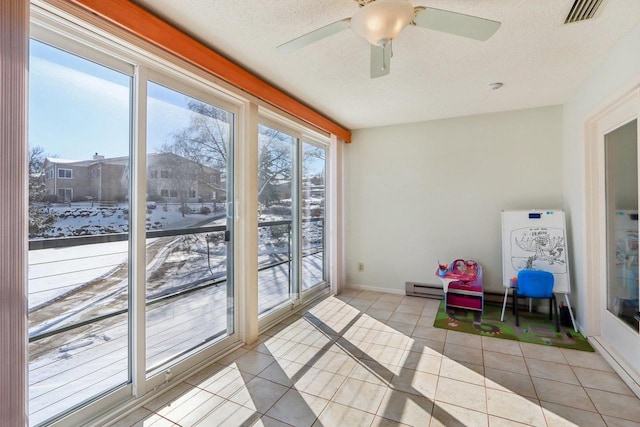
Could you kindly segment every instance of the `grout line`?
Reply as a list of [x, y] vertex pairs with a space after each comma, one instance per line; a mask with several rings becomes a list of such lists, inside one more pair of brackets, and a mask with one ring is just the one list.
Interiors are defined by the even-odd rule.
[[[403, 359], [411, 350], [411, 340], [431, 340], [428, 338], [413, 337], [413, 333], [419, 325], [414, 325], [411, 333], [403, 333], [399, 331], [390, 331], [386, 328], [380, 329], [373, 329], [362, 325], [364, 324], [352, 324], [347, 330], [343, 329], [350, 323], [350, 319], [355, 319], [349, 310], [343, 310], [345, 305], [348, 306], [348, 302], [340, 301], [335, 304], [329, 305], [320, 309], [316, 312], [308, 311], [319, 318], [330, 317], [327, 321], [332, 324], [335, 329], [336, 325], [341, 327], [337, 336], [325, 336], [330, 340], [321, 346], [317, 346], [303, 343], [314, 331], [318, 331], [317, 325], [307, 320], [308, 324], [300, 325], [294, 325], [295, 321], [287, 324], [280, 330], [276, 334], [289, 332], [288, 338], [281, 338], [273, 335], [261, 334], [258, 342], [255, 346], [260, 345], [262, 337], [266, 337], [263, 342], [272, 339], [279, 339], [285, 342], [291, 343], [293, 347], [301, 345], [307, 348], [314, 350], [316, 354], [332, 354], [330, 349], [334, 346], [340, 348], [340, 340], [345, 340], [344, 335], [350, 331], [354, 331], [357, 328], [363, 328], [370, 332], [375, 330], [378, 336], [383, 332], [393, 334], [397, 333], [408, 339], [407, 343], [401, 348], [386, 344], [377, 342], [375, 338], [360, 342], [356, 347], [366, 355], [369, 348], [375, 344], [378, 344], [384, 347], [385, 351], [402, 351]], [[395, 369], [391, 370], [391, 379], [389, 382], [381, 378], [382, 383], [381, 387], [386, 387], [381, 400], [373, 412], [367, 411], [333, 400], [349, 379], [360, 381], [365, 384], [380, 386], [378, 383], [370, 383], [366, 381], [351, 377], [354, 371], [362, 366], [367, 370], [367, 365], [363, 363], [363, 358], [346, 351], [348, 357], [356, 362], [349, 372], [343, 375], [324, 369], [316, 368], [315, 363], [317, 361], [315, 357], [302, 364], [306, 367], [318, 369], [332, 376], [337, 376], [344, 377], [331, 396], [327, 398], [308, 393], [303, 390], [297, 390], [294, 383], [289, 387], [259, 376], [263, 372], [275, 363], [279, 363], [283, 361], [299, 363], [285, 358], [288, 351], [285, 351], [282, 355], [277, 357], [270, 353], [268, 354], [275, 360], [255, 375], [251, 374], [253, 379], [257, 377], [269, 382], [280, 385], [286, 389], [283, 395], [263, 412], [253, 410], [261, 416], [259, 418], [265, 417], [268, 412], [282, 400], [285, 395], [291, 391], [308, 394], [328, 402], [327, 405], [315, 416], [314, 423], [327, 410], [327, 406], [332, 403], [373, 415], [374, 422], [377, 417], [388, 419], [383, 415], [377, 415], [381, 408], [382, 404], [390, 393], [401, 392], [402, 390], [395, 388], [392, 383], [393, 379], [399, 375], [399, 370], [397, 374]], [[440, 365], [436, 375], [427, 372], [427, 374], [436, 376], [434, 394], [432, 399], [428, 398], [431, 402], [431, 409], [430, 413], [432, 416], [438, 402], [443, 403], [477, 413], [483, 413], [475, 409], [467, 408], [458, 404], [448, 402], [436, 401], [436, 396], [441, 378], [447, 378], [443, 376], [443, 363], [445, 355], [443, 350], [447, 344], [452, 345], [456, 345], [481, 352], [482, 360], [481, 367], [482, 365], [483, 385], [469, 383], [483, 388], [485, 393], [485, 409], [484, 413], [488, 424], [491, 416], [505, 420], [514, 421], [502, 416], [492, 415], [489, 412], [489, 405], [486, 369], [485, 351], [491, 351], [481, 339], [480, 344], [480, 348], [466, 346], [458, 344], [447, 343], [448, 336], [445, 334], [445, 340], [442, 344], [442, 351], [433, 350], [439, 353], [440, 361]], [[578, 381], [578, 384], [566, 383], [563, 381], [558, 381], [564, 384], [577, 386], [582, 388], [589, 398], [600, 418], [604, 421], [604, 419], [589, 395], [586, 391], [588, 388], [583, 386], [574, 369], [575, 367], [569, 364], [567, 359], [563, 353], [561, 353], [566, 363], [561, 363], [540, 359], [534, 357], [526, 358], [521, 343], [519, 343], [519, 348], [522, 355], [514, 355], [497, 351], [496, 353], [512, 357], [520, 357], [524, 363], [527, 374], [509, 371], [504, 371], [499, 368], [491, 368], [513, 375], [522, 375], [528, 379], [533, 387], [535, 398], [522, 395], [507, 389], [507, 391], [529, 401], [534, 400], [542, 412], [543, 418], [548, 425], [551, 421], [547, 417], [546, 413], [533, 380], [535, 378], [539, 378], [546, 381], [555, 381], [554, 379], [548, 378], [536, 377], [532, 376], [527, 361], [529, 359], [545, 363], [552, 363], [558, 365], [565, 365], [570, 367], [572, 373]], [[249, 380], [242, 386], [228, 397], [222, 400], [232, 402], [231, 398], [240, 392], [251, 380]], [[364, 316], [369, 308], [363, 308], [355, 307], [359, 316]], [[421, 372], [416, 369], [412, 369], [403, 366], [407, 363], [401, 359], [402, 364], [400, 366], [392, 365], [396, 367], [406, 370]], [[389, 320], [382, 320], [369, 316], [375, 323], [385, 325]], [[549, 403], [572, 409], [590, 411], [561, 404], [554, 402]], [[617, 394], [623, 396], [631, 396], [606, 390], [594, 389], [594, 390]], [[408, 313], [401, 313], [418, 317], [419, 322], [425, 307], [423, 307], [421, 314], [415, 315]], [[371, 301], [371, 306], [375, 304], [384, 294], [381, 294], [375, 299]], [[262, 355], [267, 355], [266, 353], [259, 352], [254, 348], [247, 350]], [[462, 362], [451, 359], [455, 363], [465, 366], [468, 362]], [[402, 304], [397, 305], [392, 312], [393, 314], [398, 313], [398, 309]], [[282, 343], [278, 348], [268, 351], [276, 351], [287, 344]], [[467, 382], [463, 380], [451, 379], [466, 384]], [[228, 367], [235, 361], [231, 361], [223, 367]], [[217, 409], [221, 405], [217, 405], [212, 411]], [[244, 405], [241, 406], [248, 409], [252, 409]], [[374, 375], [377, 373], [368, 369]], [[292, 331], [292, 329], [299, 329], [299, 331]], [[423, 354], [424, 347], [419, 354]], [[359, 347], [362, 344], [366, 344], [362, 346], [363, 350]], [[304, 320], [304, 314], [300, 319]], [[356, 294], [352, 299], [357, 298]], [[368, 360], [373, 358], [364, 358]], [[426, 397], [424, 394], [419, 395]], [[245, 353], [238, 357], [242, 357]], [[433, 416], [429, 419], [433, 420]]]

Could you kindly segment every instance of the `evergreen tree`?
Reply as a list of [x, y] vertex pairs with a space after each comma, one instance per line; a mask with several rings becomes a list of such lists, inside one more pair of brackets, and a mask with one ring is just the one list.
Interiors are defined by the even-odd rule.
[[29, 177], [28, 181], [29, 193], [29, 234], [38, 234], [43, 232], [50, 228], [55, 221], [56, 218], [54, 214], [50, 212], [48, 207], [43, 205], [46, 200], [46, 190], [44, 178], [44, 163], [45, 157], [43, 148], [39, 146], [34, 146], [29, 149], [28, 158], [28, 169]]

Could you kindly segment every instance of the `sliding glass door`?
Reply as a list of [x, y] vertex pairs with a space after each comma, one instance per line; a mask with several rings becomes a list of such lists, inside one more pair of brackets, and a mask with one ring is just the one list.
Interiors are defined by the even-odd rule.
[[301, 260], [302, 266], [301, 271], [302, 289], [304, 293], [328, 282], [327, 277], [326, 222], [326, 168], [326, 147], [304, 141], [302, 147], [301, 211]]
[[65, 50], [34, 40], [30, 44], [29, 181], [29, 417], [32, 426], [105, 404], [105, 395], [115, 402], [146, 393], [171, 377], [193, 367], [235, 340], [236, 301], [233, 277], [233, 170], [235, 130], [239, 107], [201, 82], [125, 62], [72, 41], [38, 30]]
[[294, 130], [276, 125], [260, 124], [259, 129], [258, 177], [258, 264], [259, 316], [263, 317], [296, 304], [311, 291], [327, 285], [326, 226], [326, 146], [305, 139]]
[[151, 374], [158, 368], [164, 368], [200, 346], [231, 335], [234, 331], [234, 293], [232, 268], [233, 214], [228, 201], [233, 199], [232, 175], [234, 114], [224, 109], [150, 80], [147, 86], [147, 180], [146, 213], [147, 228], [146, 333], [146, 349], [147, 371]]
[[29, 179], [29, 417], [31, 425], [36, 425], [130, 382], [129, 358], [130, 280], [129, 274], [130, 190], [131, 108], [133, 67], [107, 60], [108, 67], [34, 40], [30, 44]]
[[[206, 365], [223, 352], [241, 346], [236, 319], [244, 319], [248, 339], [263, 322], [269, 322], [328, 288], [327, 243], [327, 136], [288, 121], [273, 112], [254, 108], [250, 101], [219, 89], [202, 75], [94, 33], [80, 31], [74, 25], [35, 7], [30, 49], [29, 174], [29, 425], [84, 425], [98, 415], [157, 393], [190, 371]], [[255, 156], [236, 157], [237, 130], [264, 118], [258, 130], [257, 192], [249, 177], [255, 177]], [[234, 224], [240, 224], [244, 243], [258, 232], [258, 264], [250, 247], [234, 248]], [[253, 292], [258, 287], [258, 313], [237, 304], [238, 291]], [[253, 215], [235, 207], [258, 199], [258, 226]], [[243, 278], [258, 277], [237, 291], [234, 281], [234, 264]], [[235, 195], [234, 175], [241, 184]]]
[[259, 315], [263, 315], [294, 300], [296, 293], [293, 266], [293, 240], [294, 186], [293, 177], [295, 138], [286, 133], [263, 124], [259, 125], [258, 176], [258, 293]]

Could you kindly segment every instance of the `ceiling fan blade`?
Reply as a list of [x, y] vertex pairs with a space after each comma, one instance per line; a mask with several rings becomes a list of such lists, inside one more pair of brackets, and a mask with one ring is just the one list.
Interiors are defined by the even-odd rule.
[[501, 24], [500, 22], [469, 15], [428, 7], [415, 7], [416, 13], [413, 23], [417, 26], [453, 34], [478, 40], [484, 41], [488, 39], [497, 31]]
[[388, 42], [383, 46], [377, 46], [371, 45], [371, 67], [370, 74], [371, 78], [375, 78], [383, 76], [389, 74], [390, 70], [390, 62], [392, 54], [392, 43]]
[[305, 34], [278, 46], [277, 49], [284, 52], [290, 52], [301, 48], [346, 29], [350, 27], [351, 18], [347, 18], [327, 25]]

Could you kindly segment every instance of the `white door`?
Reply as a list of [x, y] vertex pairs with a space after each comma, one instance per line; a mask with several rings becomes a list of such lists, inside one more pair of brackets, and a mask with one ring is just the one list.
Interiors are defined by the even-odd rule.
[[639, 311], [638, 304], [640, 294], [638, 283], [638, 207], [639, 198], [638, 173], [639, 168], [638, 153], [638, 132], [640, 105], [640, 94], [636, 91], [603, 115], [597, 122], [597, 145], [599, 161], [598, 185], [599, 249], [600, 276], [598, 293], [599, 299], [600, 334], [598, 340], [619, 364], [633, 376], [637, 381], [640, 376], [640, 337], [639, 324], [634, 316]]

